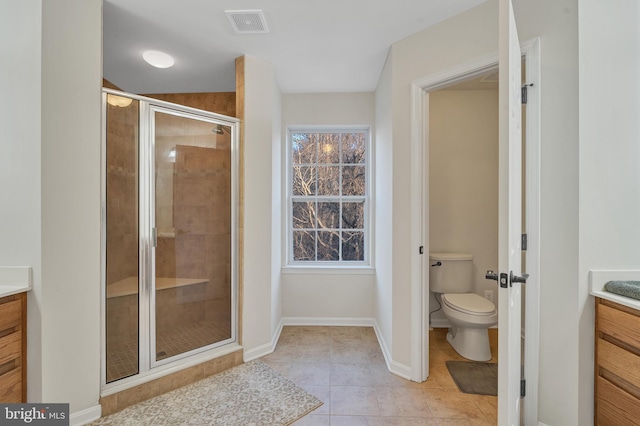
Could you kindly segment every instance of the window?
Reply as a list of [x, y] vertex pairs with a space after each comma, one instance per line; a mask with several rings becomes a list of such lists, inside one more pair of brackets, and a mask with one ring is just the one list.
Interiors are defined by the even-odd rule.
[[367, 129], [329, 130], [289, 129], [289, 146], [288, 221], [289, 235], [288, 242], [289, 264], [368, 264], [368, 236], [369, 182], [368, 169], [369, 133]]

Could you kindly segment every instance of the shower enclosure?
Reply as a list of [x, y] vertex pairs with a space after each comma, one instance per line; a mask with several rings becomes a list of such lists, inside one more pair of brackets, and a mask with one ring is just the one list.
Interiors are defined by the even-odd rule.
[[103, 257], [103, 386], [130, 381], [204, 353], [213, 353], [218, 349], [236, 342], [237, 292], [236, 249], [238, 166], [237, 152], [238, 124], [237, 119], [104, 88], [103, 93]]

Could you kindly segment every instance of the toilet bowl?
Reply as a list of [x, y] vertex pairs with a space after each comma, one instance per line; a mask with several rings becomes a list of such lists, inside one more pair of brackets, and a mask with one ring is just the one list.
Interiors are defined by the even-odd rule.
[[498, 314], [495, 305], [491, 302], [474, 293], [458, 293], [456, 294], [443, 294], [441, 299], [444, 315], [450, 321], [451, 326], [447, 335], [447, 340], [456, 351], [465, 358], [476, 361], [488, 361], [492, 358], [488, 336], [488, 328], [498, 323]]
[[472, 292], [473, 284], [473, 256], [461, 253], [430, 253], [430, 289], [436, 296], [441, 303], [444, 315], [451, 325], [447, 334], [447, 340], [457, 353], [465, 358], [476, 361], [487, 361], [491, 359], [491, 354], [488, 335], [488, 328], [497, 324], [498, 320], [498, 314], [495, 305], [490, 301]]

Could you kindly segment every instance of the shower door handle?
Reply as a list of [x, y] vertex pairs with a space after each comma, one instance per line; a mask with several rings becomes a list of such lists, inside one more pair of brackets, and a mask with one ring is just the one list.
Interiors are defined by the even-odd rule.
[[152, 247], [157, 247], [157, 227], [156, 229], [155, 227], [151, 229]]

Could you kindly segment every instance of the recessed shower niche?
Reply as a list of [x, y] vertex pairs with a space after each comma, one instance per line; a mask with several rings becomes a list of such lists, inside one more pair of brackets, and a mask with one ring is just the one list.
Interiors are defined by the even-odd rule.
[[103, 303], [104, 321], [103, 386], [147, 374], [162, 366], [173, 365], [189, 358], [237, 342], [237, 266], [236, 257], [237, 225], [238, 119], [104, 88], [103, 171]]

